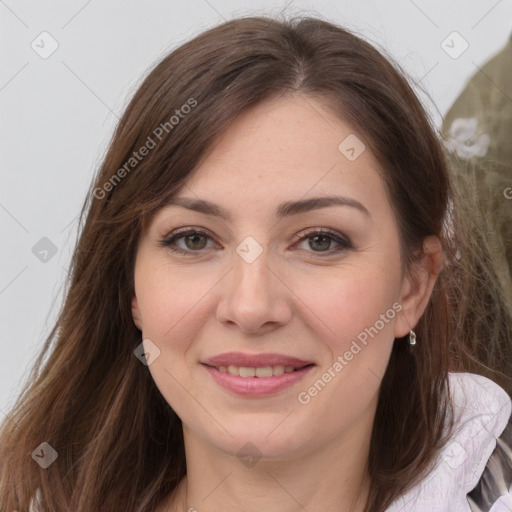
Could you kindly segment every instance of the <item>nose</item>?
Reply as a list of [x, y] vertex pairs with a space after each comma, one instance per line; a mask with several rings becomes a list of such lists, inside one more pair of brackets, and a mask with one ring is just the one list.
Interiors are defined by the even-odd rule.
[[218, 321], [231, 327], [236, 327], [246, 334], [262, 334], [270, 332], [289, 322], [292, 315], [292, 293], [283, 282], [277, 268], [271, 268], [265, 249], [262, 254], [254, 261], [249, 263], [235, 252], [233, 260], [233, 268], [223, 281], [223, 287], [217, 309], [217, 317]]

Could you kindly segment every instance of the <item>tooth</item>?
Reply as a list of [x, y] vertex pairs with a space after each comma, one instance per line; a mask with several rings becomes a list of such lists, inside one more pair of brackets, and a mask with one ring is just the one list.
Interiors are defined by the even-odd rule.
[[273, 369], [273, 375], [276, 376], [283, 374], [284, 372], [285, 367], [282, 365], [277, 365], [272, 367]]
[[270, 377], [273, 375], [273, 371], [271, 366], [268, 366], [264, 367], [260, 367], [256, 368], [255, 375], [256, 373], [256, 377]]
[[256, 369], [252, 367], [240, 367], [239, 370], [239, 375], [242, 377], [254, 377], [256, 374]]
[[225, 365], [221, 365], [215, 368], [220, 371], [236, 376], [246, 377], [256, 377], [265, 378], [282, 375], [284, 373], [290, 373], [296, 370], [295, 366], [287, 365], [288, 366], [281, 365], [258, 367], [239, 367], [235, 365], [223, 366]]
[[229, 365], [227, 368], [228, 373], [232, 375], [239, 375], [239, 367], [233, 365]]

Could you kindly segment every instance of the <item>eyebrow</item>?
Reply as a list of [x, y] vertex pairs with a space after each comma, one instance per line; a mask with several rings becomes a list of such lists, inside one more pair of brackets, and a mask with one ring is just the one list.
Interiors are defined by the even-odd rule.
[[[338, 206], [351, 207], [356, 209], [365, 215], [371, 218], [371, 215], [365, 206], [359, 202], [351, 198], [340, 196], [324, 196], [295, 201], [282, 202], [276, 209], [275, 214], [277, 217], [282, 218], [332, 206]], [[167, 201], [166, 205], [170, 206], [175, 205], [191, 210], [206, 214], [215, 216], [227, 221], [232, 219], [231, 214], [225, 209], [219, 205], [202, 199], [198, 199], [182, 197], [172, 197]]]

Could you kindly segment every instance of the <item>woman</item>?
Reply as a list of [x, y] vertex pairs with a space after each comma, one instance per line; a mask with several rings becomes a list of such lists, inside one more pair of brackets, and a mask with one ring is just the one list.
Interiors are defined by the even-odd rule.
[[[465, 290], [468, 274], [461, 271], [465, 246], [442, 148], [420, 104], [404, 78], [378, 51], [356, 36], [332, 24], [314, 19], [284, 21], [245, 17], [211, 29], [168, 55], [145, 79], [122, 118], [84, 208], [85, 221], [73, 259], [72, 276], [62, 312], [34, 371], [32, 382], [2, 425], [0, 453], [0, 502], [2, 510], [32, 510], [117, 511], [307, 510], [312, 511], [488, 510], [487, 495], [478, 497], [490, 457], [504, 457], [511, 406], [499, 360], [475, 361], [455, 327], [462, 320], [459, 290]], [[454, 203], [448, 231], [444, 223], [450, 198]], [[492, 493], [493, 504], [505, 493]]]

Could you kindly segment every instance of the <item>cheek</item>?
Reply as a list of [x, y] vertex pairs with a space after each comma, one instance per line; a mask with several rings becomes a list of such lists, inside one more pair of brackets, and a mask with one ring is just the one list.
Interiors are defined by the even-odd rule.
[[[332, 280], [329, 286], [310, 287], [308, 305], [316, 315], [310, 314], [310, 325], [316, 325], [314, 329], [326, 353], [322, 366], [312, 379], [304, 383], [297, 398], [301, 405], [302, 421], [313, 428], [316, 418], [322, 417], [326, 434], [333, 435], [340, 429], [347, 428], [367, 411], [370, 406], [375, 406], [381, 381], [386, 370], [394, 340], [393, 331], [394, 320], [400, 307], [392, 269], [387, 273], [360, 272]], [[308, 286], [308, 279], [302, 283]]]
[[[321, 369], [314, 379], [304, 384], [301, 403], [311, 403], [311, 409], [338, 423], [358, 415], [374, 398], [386, 369], [394, 340], [393, 328], [396, 317], [401, 307], [397, 300], [399, 296], [396, 284], [400, 270], [391, 266], [386, 270], [369, 267], [345, 274], [330, 276], [329, 284], [309, 278], [302, 281], [300, 295], [308, 298], [306, 302], [310, 310], [309, 321], [326, 352]], [[339, 408], [328, 406], [335, 403], [343, 406]]]
[[334, 273], [321, 279], [312, 275], [304, 277], [297, 288], [297, 294], [301, 297], [308, 308], [317, 318], [316, 322], [319, 326], [320, 332], [324, 334], [324, 341], [329, 347], [334, 357], [349, 349], [351, 342], [358, 339], [363, 342], [370, 336], [369, 329], [376, 338], [375, 327], [381, 338], [388, 338], [392, 335], [394, 319], [399, 308], [397, 301], [399, 294], [399, 290], [396, 284], [399, 278], [396, 269], [390, 268], [386, 271], [378, 269], [367, 268], [347, 272]]
[[196, 361], [193, 356], [194, 340], [199, 338], [207, 317], [212, 314], [210, 308], [207, 312], [208, 297], [218, 280], [213, 278], [211, 273], [202, 272], [199, 280], [197, 270], [184, 267], [179, 268], [173, 267], [164, 263], [159, 265], [141, 265], [136, 269], [135, 278], [136, 291], [143, 324], [142, 339], [148, 339], [158, 347], [159, 355], [148, 368], [156, 385], [169, 405], [175, 410], [180, 417], [190, 420], [201, 411], [191, 414], [190, 376]]
[[[184, 347], [187, 343], [201, 327], [200, 322], [194, 321], [201, 313], [204, 302], [218, 280], [214, 277], [213, 273], [201, 272], [201, 278], [198, 279], [197, 270], [183, 266], [178, 268], [163, 264], [159, 266], [140, 266], [135, 272], [135, 283], [138, 301], [143, 323], [143, 336], [151, 339], [160, 344], [165, 343], [164, 349]], [[165, 340], [173, 340], [171, 348]]]

